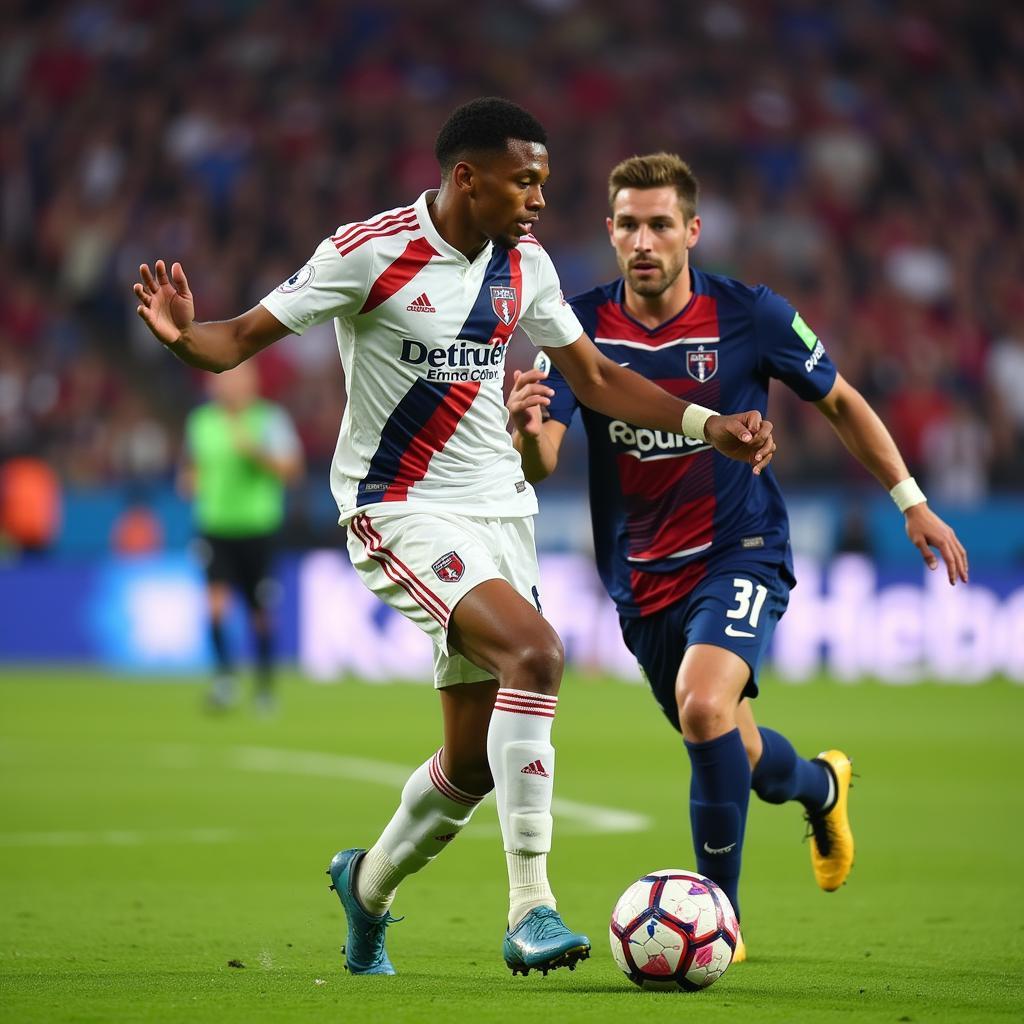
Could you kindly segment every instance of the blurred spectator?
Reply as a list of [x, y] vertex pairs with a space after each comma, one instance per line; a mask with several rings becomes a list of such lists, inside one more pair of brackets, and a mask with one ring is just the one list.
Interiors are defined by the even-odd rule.
[[144, 505], [129, 505], [116, 519], [111, 534], [111, 546], [114, 552], [121, 555], [134, 556], [151, 554], [161, 549], [163, 542], [162, 528], [158, 519], [151, 509]]
[[32, 457], [23, 457], [9, 460], [0, 467], [0, 538], [5, 544], [22, 551], [39, 552], [46, 550], [55, 538], [59, 526], [61, 506], [60, 483], [55, 473], [42, 460]]
[[1020, 488], [1024, 482], [1024, 314], [1012, 322], [1010, 329], [998, 338], [989, 351], [985, 369], [991, 404], [992, 427], [995, 434], [995, 474], [997, 482]]
[[1009, 426], [1016, 438], [1024, 438], [1024, 316], [1013, 325], [1010, 331], [998, 338], [991, 348], [986, 368], [989, 383], [1000, 405], [1000, 411], [1006, 418]]
[[[325, 214], [337, 224], [409, 201], [433, 172], [431, 129], [453, 105], [476, 94], [503, 93], [533, 109], [548, 126], [553, 172], [538, 233], [559, 267], [567, 294], [616, 271], [602, 228], [606, 169], [624, 156], [662, 148], [679, 152], [710, 185], [703, 198], [707, 227], [695, 258], [703, 268], [766, 283], [795, 298], [854, 386], [888, 409], [894, 429], [918, 467], [928, 460], [926, 435], [965, 438], [966, 420], [953, 389], [989, 387], [982, 423], [994, 456], [976, 461], [977, 480], [961, 492], [984, 493], [991, 482], [1021, 489], [1024, 418], [1024, 7], [949, 0], [833, 4], [820, 0], [720, 0], [698, 5], [537, 0], [518, 6], [487, 0], [466, 7], [449, 0], [310, 0], [300, 17], [284, 3], [184, 4], [153, 12], [127, 0], [67, 0], [45, 5], [14, 4], [0, 46], [0, 458], [43, 450], [65, 482], [83, 486], [166, 478], [200, 386], [139, 329], [130, 288], [142, 253], [183, 260], [204, 289], [197, 297], [198, 316], [211, 320], [252, 304], [301, 264], [318, 240]], [[293, 415], [314, 462], [329, 459], [340, 414], [341, 371], [328, 333], [283, 352], [263, 384]], [[835, 485], [861, 479], [830, 433], [798, 446], [799, 411], [782, 402], [780, 468], [793, 478]], [[165, 63], [172, 52], [189, 52], [188, 73]], [[651, 117], [650, 95], [665, 116]]]
[[988, 492], [988, 472], [993, 452], [990, 433], [984, 422], [977, 416], [971, 402], [962, 397], [954, 399], [948, 417], [932, 422], [923, 434], [926, 492], [934, 502], [967, 506], [976, 505], [985, 498]]

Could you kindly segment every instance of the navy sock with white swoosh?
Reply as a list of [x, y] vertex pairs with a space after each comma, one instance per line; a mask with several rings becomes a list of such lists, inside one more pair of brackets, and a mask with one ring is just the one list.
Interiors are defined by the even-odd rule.
[[714, 880], [729, 898], [739, 919], [738, 887], [742, 858], [742, 852], [751, 781], [751, 774], [747, 754], [738, 729], [706, 742], [684, 742], [691, 761], [692, 772], [690, 802], [691, 827], [698, 872]]

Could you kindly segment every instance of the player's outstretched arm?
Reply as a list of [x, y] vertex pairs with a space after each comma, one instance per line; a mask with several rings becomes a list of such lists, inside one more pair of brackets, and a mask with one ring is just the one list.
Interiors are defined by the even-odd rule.
[[546, 478], [555, 470], [562, 441], [567, 428], [563, 423], [553, 419], [543, 420], [542, 410], [549, 405], [554, 392], [544, 381], [548, 372], [535, 368], [527, 371], [514, 370], [514, 383], [506, 404], [513, 424], [513, 445], [521, 456], [524, 474], [529, 483], [535, 483]]
[[137, 313], [158, 340], [182, 361], [197, 368], [218, 372], [231, 368], [290, 332], [265, 307], [258, 305], [240, 316], [228, 321], [201, 323], [194, 322], [194, 302], [181, 263], [173, 263], [169, 276], [163, 260], [157, 260], [152, 273], [147, 263], [140, 266], [141, 282], [136, 282], [133, 289], [138, 301]]
[[772, 424], [755, 411], [738, 414], [720, 415], [677, 398], [637, 373], [617, 364], [601, 353], [585, 333], [576, 342], [561, 348], [548, 348], [544, 350], [556, 364], [580, 402], [599, 412], [638, 426], [674, 434], [681, 433], [708, 442], [717, 450], [728, 457], [749, 463], [757, 475], [768, 465], [776, 448], [772, 433]]
[[816, 404], [829, 421], [846, 447], [890, 492], [905, 517], [908, 537], [919, 550], [929, 568], [935, 570], [939, 564], [932, 548], [939, 552], [945, 564], [950, 585], [958, 580], [968, 582], [968, 561], [966, 551], [951, 527], [929, 509], [924, 495], [910, 476], [906, 465], [888, 429], [860, 393], [841, 376], [837, 375], [835, 383], [827, 396]]

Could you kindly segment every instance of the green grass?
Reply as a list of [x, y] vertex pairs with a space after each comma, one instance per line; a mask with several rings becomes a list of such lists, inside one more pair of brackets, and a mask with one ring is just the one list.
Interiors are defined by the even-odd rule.
[[[339, 755], [414, 767], [439, 743], [436, 698], [428, 687], [344, 685], [320, 688], [289, 678], [278, 717], [262, 721], [244, 708], [220, 718], [203, 715], [196, 684], [133, 685], [82, 672], [0, 673], [0, 1019], [12, 1021], [436, 1021], [457, 1015], [471, 1021], [619, 1021], [643, 1020], [900, 1022], [1019, 1020], [1024, 1012], [1024, 903], [1020, 873], [1024, 807], [1020, 768], [1024, 691], [1002, 682], [971, 688], [767, 684], [757, 711], [808, 754], [834, 744], [850, 751], [860, 774], [851, 802], [859, 856], [849, 886], [826, 895], [813, 884], [798, 808], [752, 804], [743, 892], [744, 929], [751, 959], [696, 996], [642, 993], [621, 978], [607, 950], [607, 914], [622, 888], [647, 869], [691, 866], [686, 795], [688, 772], [679, 743], [642, 688], [578, 677], [567, 679], [555, 728], [560, 798], [648, 814], [654, 825], [644, 833], [592, 834], [582, 819], [557, 819], [551, 878], [567, 920], [594, 939], [594, 957], [575, 971], [512, 979], [499, 956], [505, 893], [504, 862], [492, 807], [484, 807], [463, 837], [430, 868], [404, 885], [394, 911], [408, 917], [388, 934], [396, 978], [350, 978], [341, 971], [342, 914], [322, 872], [336, 848], [371, 843], [395, 806], [398, 791], [386, 768], [378, 782], [353, 782], [338, 776]], [[275, 755], [275, 750], [333, 755], [322, 759]]]

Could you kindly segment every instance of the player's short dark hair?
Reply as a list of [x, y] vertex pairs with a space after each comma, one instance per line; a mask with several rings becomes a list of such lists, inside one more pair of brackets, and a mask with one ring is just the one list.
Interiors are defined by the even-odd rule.
[[689, 165], [675, 154], [660, 152], [641, 156], [634, 156], [618, 164], [611, 172], [609, 178], [609, 204], [613, 207], [618, 192], [624, 188], [649, 189], [672, 186], [676, 190], [686, 223], [690, 222], [696, 214], [699, 190], [698, 182]]
[[443, 175], [447, 176], [460, 159], [475, 151], [493, 151], [504, 150], [509, 140], [514, 139], [547, 145], [547, 132], [536, 118], [517, 104], [499, 97], [482, 97], [469, 102], [454, 110], [439, 132], [435, 146], [435, 153]]

